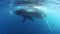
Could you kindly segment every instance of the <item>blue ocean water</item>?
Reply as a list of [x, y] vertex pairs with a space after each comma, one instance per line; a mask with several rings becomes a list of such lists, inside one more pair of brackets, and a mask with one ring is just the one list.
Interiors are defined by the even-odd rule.
[[9, 13], [10, 9], [10, 0], [1, 0], [0, 3], [0, 34], [60, 34], [60, 14], [59, 10], [60, 12], [59, 8], [60, 9], [59, 5], [60, 7], [60, 2], [56, 0], [48, 1], [50, 0], [46, 1], [46, 4], [48, 8], [48, 10], [46, 14], [46, 18], [48, 22], [49, 23], [45, 23], [47, 22], [42, 19], [38, 19], [32, 18], [35, 20], [33, 21], [27, 19], [22, 25], [21, 23], [23, 19], [23, 17], [15, 15], [15, 14], [12, 15]]

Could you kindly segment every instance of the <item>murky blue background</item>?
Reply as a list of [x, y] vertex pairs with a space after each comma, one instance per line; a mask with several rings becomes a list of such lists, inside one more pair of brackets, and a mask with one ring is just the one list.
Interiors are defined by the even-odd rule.
[[[46, 18], [47, 18], [48, 24], [46, 23], [46, 21], [44, 21], [43, 19], [35, 19], [35, 18], [33, 18], [35, 20], [33, 22], [27, 19], [24, 24], [21, 24], [22, 21], [23, 19], [23, 17], [20, 16], [17, 16], [17, 15], [11, 15], [9, 12], [10, 11], [10, 2], [11, 0], [2, 0], [0, 1], [0, 34], [60, 34], [60, 3], [59, 0], [48, 0], [48, 1], [47, 0], [45, 5], [48, 7], [48, 12], [46, 13]], [[49, 26], [52, 28], [50, 29]], [[48, 24], [50, 24], [48, 25]]]

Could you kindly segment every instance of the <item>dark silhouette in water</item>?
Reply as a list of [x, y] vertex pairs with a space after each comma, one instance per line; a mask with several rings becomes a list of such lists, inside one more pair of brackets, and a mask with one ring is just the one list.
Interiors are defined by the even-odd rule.
[[35, 12], [32, 11], [30, 12], [24, 9], [22, 9], [18, 10], [14, 11], [14, 12], [16, 15], [24, 17], [23, 21], [21, 22], [24, 23], [26, 19], [28, 19], [32, 21], [33, 21], [33, 17], [39, 18], [43, 18], [43, 16], [41, 15], [42, 14], [34, 10]]
[[[33, 21], [33, 17], [42, 18], [44, 17], [40, 14], [43, 14], [36, 11], [38, 10], [32, 9], [34, 10], [30, 12], [26, 10], [28, 10], [29, 9], [25, 10], [26, 9], [22, 9], [14, 11], [15, 14], [20, 16], [24, 17], [24, 18], [22, 22], [23, 24], [25, 20], [28, 19]], [[14, 2], [15, 6], [26, 5], [30, 4], [30, 6], [33, 5], [39, 5], [37, 4], [41, 5], [44, 1], [45, 3], [45, 0], [36, 0], [38, 1], [34, 0], [18, 0]], [[34, 12], [33, 13], [33, 11], [34, 11]]]
[[39, 4], [39, 5], [45, 2], [45, 0], [36, 0], [38, 1], [34, 0], [18, 0], [14, 2], [15, 5], [18, 6], [16, 5], [28, 4], [36, 4], [34, 5]]

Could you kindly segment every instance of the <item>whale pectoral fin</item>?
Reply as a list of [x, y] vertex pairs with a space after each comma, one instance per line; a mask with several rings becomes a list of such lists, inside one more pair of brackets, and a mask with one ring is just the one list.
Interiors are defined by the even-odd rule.
[[32, 21], [33, 21], [33, 18], [32, 17], [28, 18], [25, 18], [25, 16], [22, 22], [23, 24], [26, 20], [27, 19], [28, 19]]
[[25, 22], [26, 18], [24, 18], [22, 22], [23, 24]]

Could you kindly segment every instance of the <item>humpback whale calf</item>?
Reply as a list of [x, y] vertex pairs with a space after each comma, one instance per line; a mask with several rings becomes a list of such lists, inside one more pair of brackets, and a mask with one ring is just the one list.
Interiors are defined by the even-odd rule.
[[[16, 14], [16, 15], [24, 17], [23, 21], [21, 22], [24, 23], [26, 19], [32, 20], [33, 22], [33, 17], [38, 18], [44, 18], [45, 15], [41, 10], [42, 7], [39, 7], [46, 1], [44, 0], [36, 0], [38, 1], [34, 0], [17, 0], [13, 2], [15, 8], [17, 6], [20, 6], [16, 8], [15, 11], [12, 12], [14, 13], [10, 12], [12, 14]], [[44, 11], [44, 7], [42, 10]], [[36, 6], [39, 5], [38, 7]], [[28, 8], [27, 9], [27, 7], [28, 7]], [[18, 9], [20, 10], [17, 10]]]
[[13, 12], [15, 14], [19, 16], [25, 17], [24, 18], [22, 22], [23, 24], [27, 18], [28, 19], [32, 21], [33, 21], [33, 17], [38, 18], [44, 18], [43, 14], [44, 16], [44, 14], [38, 10], [34, 8], [30, 8], [30, 7], [26, 9], [23, 9], [25, 8], [17, 10]]

